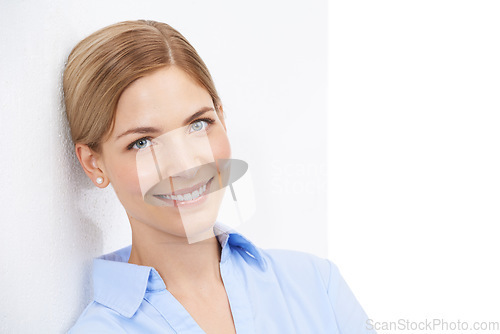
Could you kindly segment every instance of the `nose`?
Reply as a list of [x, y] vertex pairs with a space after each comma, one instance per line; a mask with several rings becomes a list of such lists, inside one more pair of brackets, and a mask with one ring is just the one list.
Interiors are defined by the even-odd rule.
[[200, 166], [206, 163], [214, 161], [212, 152], [207, 136], [199, 136], [195, 138], [187, 136], [183, 133], [167, 133], [159, 145], [154, 146], [155, 153], [157, 157], [158, 167], [161, 172], [163, 179], [170, 177], [177, 179], [191, 179], [196, 178]]
[[[192, 166], [194, 165], [187, 159], [184, 159], [179, 165], [181, 171], [174, 174], [169, 174], [170, 177], [182, 179], [182, 178], [186, 179], [190, 179], [195, 178], [197, 174], [200, 166], [200, 164], [196, 164], [196, 166]], [[180, 167], [183, 166], [185, 167]]]

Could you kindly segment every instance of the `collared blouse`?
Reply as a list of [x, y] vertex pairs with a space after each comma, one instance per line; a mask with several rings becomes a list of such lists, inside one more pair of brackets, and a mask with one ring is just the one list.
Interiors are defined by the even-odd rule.
[[[217, 236], [222, 248], [220, 266], [220, 271], [229, 302], [237, 334], [307, 334], [335, 333], [351, 334], [376, 332], [367, 329], [367, 316], [335, 266], [332, 262], [303, 252], [279, 250], [261, 250], [239, 233], [225, 231]], [[93, 272], [94, 298], [68, 333], [74, 334], [83, 333], [205, 333], [182, 305], [167, 289], [161, 277], [154, 268], [127, 263], [131, 252], [131, 245], [94, 260]]]

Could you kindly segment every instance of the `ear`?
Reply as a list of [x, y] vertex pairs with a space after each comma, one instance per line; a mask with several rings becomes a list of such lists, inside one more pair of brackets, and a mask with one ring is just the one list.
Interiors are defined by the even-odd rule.
[[227, 129], [225, 123], [225, 116], [222, 105], [219, 105], [217, 108], [217, 114], [226, 132], [227, 132]]
[[85, 144], [77, 143], [75, 146], [75, 151], [78, 159], [84, 171], [91, 180], [97, 187], [101, 188], [105, 188], [109, 184], [109, 180], [104, 174], [102, 170], [99, 166], [100, 162], [99, 155], [86, 145]]

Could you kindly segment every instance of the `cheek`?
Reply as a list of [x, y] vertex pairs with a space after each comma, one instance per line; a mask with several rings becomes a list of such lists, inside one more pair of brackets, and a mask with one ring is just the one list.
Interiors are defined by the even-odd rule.
[[214, 159], [229, 159], [231, 156], [231, 150], [229, 140], [225, 131], [221, 130], [223, 131], [219, 131], [210, 139], [210, 143]]
[[113, 171], [110, 177], [110, 180], [114, 189], [119, 197], [121, 198], [132, 195], [141, 194], [141, 190], [140, 185], [138, 178], [138, 174], [135, 161], [130, 161], [128, 162], [124, 162], [114, 165], [112, 169]]

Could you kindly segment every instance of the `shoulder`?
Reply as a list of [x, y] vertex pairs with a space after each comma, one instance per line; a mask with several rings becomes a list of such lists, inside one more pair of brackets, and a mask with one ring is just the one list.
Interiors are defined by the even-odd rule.
[[268, 266], [278, 275], [285, 275], [295, 279], [313, 280], [322, 283], [322, 286], [328, 289], [332, 279], [339, 275], [338, 268], [334, 263], [327, 259], [319, 257], [315, 255], [300, 251], [276, 249], [259, 249]]
[[125, 331], [120, 324], [120, 317], [118, 313], [94, 301], [87, 306], [71, 329], [67, 332], [70, 334], [91, 333], [125, 333]]
[[277, 250], [262, 250], [262, 253], [268, 265], [277, 277], [281, 287], [286, 287], [288, 292], [292, 292], [295, 299], [306, 291], [306, 298], [310, 298], [314, 301], [313, 305], [322, 305], [314, 311], [321, 312], [325, 310], [325, 305], [329, 305], [336, 321], [338, 327], [341, 333], [366, 333], [375, 334], [365, 326], [368, 318], [366, 314], [342, 276], [337, 266], [331, 261], [309, 254], [295, 251]]
[[224, 252], [224, 245], [229, 244], [230, 248], [234, 250], [248, 263], [254, 263], [249, 259], [251, 258], [261, 266], [259, 267], [269, 274], [273, 274], [282, 282], [292, 279], [296, 282], [314, 284], [314, 286], [319, 288], [323, 287], [328, 290], [332, 277], [338, 274], [338, 269], [332, 262], [328, 260], [309, 253], [294, 250], [276, 249], [264, 249], [257, 246], [242, 235], [238, 233], [233, 232], [221, 243]]

